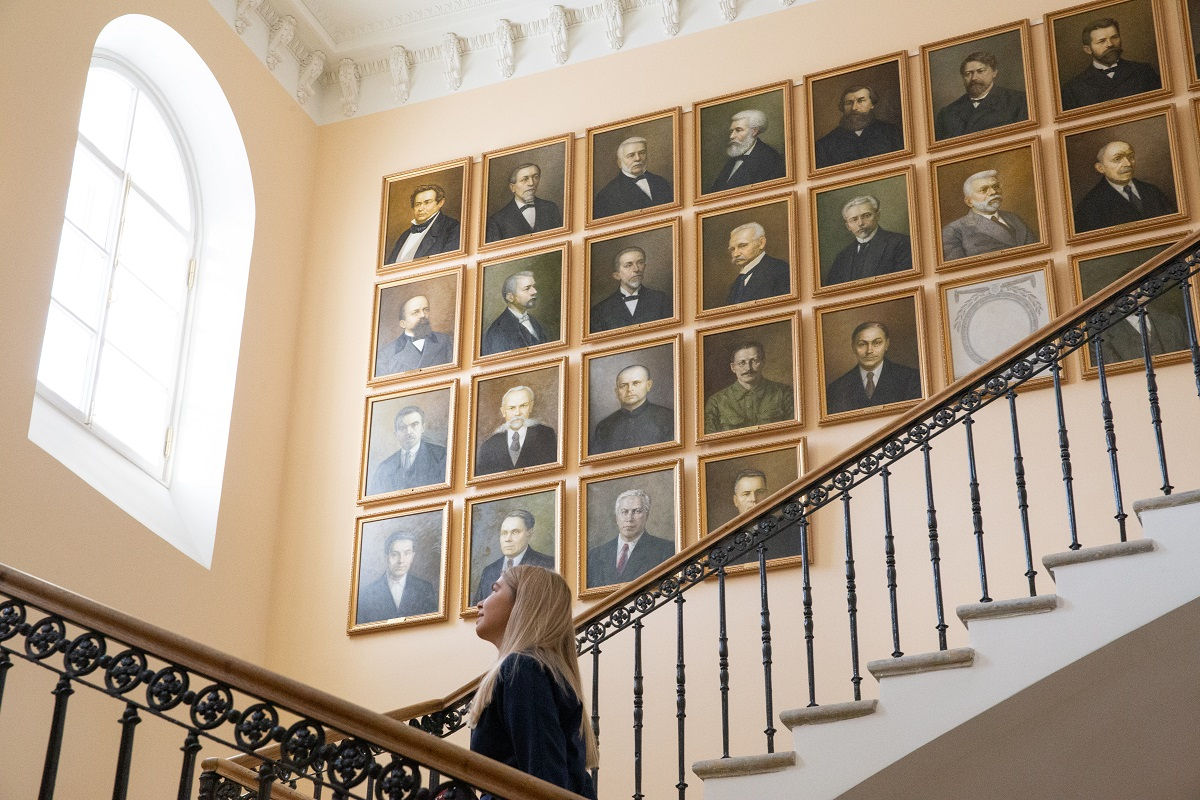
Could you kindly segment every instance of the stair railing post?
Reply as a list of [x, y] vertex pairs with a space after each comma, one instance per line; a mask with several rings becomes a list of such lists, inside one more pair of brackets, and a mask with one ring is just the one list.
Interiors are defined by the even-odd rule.
[[1149, 331], [1146, 306], [1142, 305], [1137, 311], [1138, 325], [1142, 347], [1144, 368], [1146, 379], [1148, 403], [1150, 408], [1151, 424], [1154, 432], [1162, 484], [1160, 488], [1164, 496], [1170, 495], [1173, 488], [1169, 480], [1164, 438], [1163, 436], [1161, 411]]
[[975, 453], [973, 431], [974, 422], [973, 415], [968, 412], [963, 421], [964, 425], [968, 463], [969, 489], [973, 532], [976, 541], [981, 593], [980, 603], [993, 602], [989, 595], [984, 544], [984, 534], [980, 488]]
[[1028, 581], [1030, 596], [1036, 596], [1036, 572], [1033, 559], [1028, 511], [1029, 507], [1024, 462], [1021, 447], [1016, 404], [1016, 388], [1009, 388], [1006, 394], [1009, 406], [1014, 458], [1014, 471], [1017, 501], [1021, 525], [1027, 570], [1024, 574]]
[[772, 672], [773, 654], [767, 578], [767, 549], [765, 543], [760, 542], [757, 547], [760, 583], [760, 623], [761, 627], [766, 726], [765, 730], [767, 753], [774, 753], [774, 735], [776, 730], [773, 724], [773, 687]]
[[130, 776], [135, 727], [141, 722], [137, 707], [132, 703], [127, 703], [124, 712], [119, 720], [122, 730], [118, 751], [118, 758], [113, 793], [113, 800], [125, 800], [127, 795]]
[[52, 800], [54, 794], [60, 758], [69, 698], [74, 692], [69, 679], [63, 675], [52, 692], [55, 698], [51, 728], [49, 736], [38, 800]]
[[1124, 513], [1115, 429], [1111, 400], [1109, 392], [1103, 350], [1103, 333], [1098, 333], [1092, 340], [1092, 348], [1098, 372], [1102, 418], [1109, 461], [1116, 512], [1114, 516], [1118, 524], [1120, 541], [1127, 542], [1126, 520], [1128, 515]]

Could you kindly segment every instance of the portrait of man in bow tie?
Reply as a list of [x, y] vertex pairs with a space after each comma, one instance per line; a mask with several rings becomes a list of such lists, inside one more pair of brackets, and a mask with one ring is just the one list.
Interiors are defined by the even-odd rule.
[[[941, 227], [941, 261], [948, 262], [1041, 243], [1043, 239], [1037, 214], [1039, 200], [1033, 172], [1033, 155], [1028, 145], [1007, 151], [1004, 157], [984, 157], [938, 167], [938, 216]], [[968, 169], [978, 169], [965, 176], [960, 186], [955, 179]], [[1009, 209], [1010, 200], [1026, 214]], [[955, 219], [965, 204], [968, 211]]]
[[632, 328], [658, 327], [679, 319], [676, 303], [679, 294], [676, 257], [676, 243], [679, 231], [679, 220], [668, 221], [633, 231], [591, 238], [586, 243], [585, 303], [588, 310], [584, 338], [617, 334]]
[[695, 112], [698, 116], [695, 146], [697, 160], [696, 197], [742, 191], [784, 181], [791, 176], [791, 82], [754, 91], [696, 103]]
[[563, 283], [566, 244], [553, 249], [513, 259], [481, 264], [482, 274], [477, 319], [486, 324], [479, 338], [479, 357], [493, 356], [562, 342]]
[[620, 143], [615, 151], [619, 173], [598, 191], [593, 202], [593, 219], [600, 219], [672, 203], [676, 200], [672, 180], [649, 170], [652, 152], [646, 138], [642, 136], [631, 136]]
[[372, 497], [448, 484], [449, 458], [446, 445], [453, 391], [447, 387], [428, 390], [402, 392], [368, 399], [368, 446], [366, 457], [363, 497]]
[[638, 579], [674, 555], [679, 534], [678, 466], [624, 475], [613, 478], [581, 481], [581, 517], [586, 523], [582, 545], [581, 596], [591, 589], [603, 589]]
[[381, 245], [381, 268], [389, 268], [445, 257], [464, 252], [466, 244], [460, 223], [467, 211], [464, 188], [466, 184], [470, 159], [429, 167], [388, 176], [384, 180], [384, 220]]
[[[1066, 16], [1053, 21], [1052, 28], [1058, 62], [1061, 110], [1065, 112], [1160, 90], [1163, 86], [1160, 74], [1152, 5], [1148, 0], [1128, 0], [1103, 9], [1115, 16], [1096, 17], [1094, 12]], [[1128, 50], [1137, 51], [1131, 54], [1148, 60], [1125, 57]], [[1122, 36], [1123, 25], [1130, 33], [1128, 40]]]
[[1072, 205], [1071, 232], [1076, 235], [1113, 228], [1137, 226], [1155, 220], [1162, 222], [1179, 213], [1181, 188], [1178, 184], [1177, 162], [1173, 155], [1172, 119], [1168, 113], [1159, 110], [1111, 124], [1061, 136], [1068, 167], [1066, 185], [1068, 202]]
[[377, 286], [375, 318], [376, 337], [374, 367], [370, 377], [372, 381], [385, 379], [404, 373], [450, 367], [457, 359], [457, 346], [454, 332], [458, 327], [458, 311], [462, 274], [461, 267], [434, 275], [399, 280]]

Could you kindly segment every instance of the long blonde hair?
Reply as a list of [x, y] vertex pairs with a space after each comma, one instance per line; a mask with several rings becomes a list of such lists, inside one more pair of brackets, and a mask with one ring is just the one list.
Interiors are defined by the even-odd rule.
[[570, 589], [565, 580], [553, 571], [531, 565], [517, 565], [503, 573], [504, 584], [514, 593], [514, 603], [501, 641], [497, 661], [482, 678], [470, 710], [467, 724], [473, 728], [477, 725], [483, 711], [491, 701], [501, 665], [509, 654], [519, 653], [529, 656], [548, 669], [560, 685], [573, 691], [583, 707], [580, 732], [586, 747], [588, 768], [598, 766], [598, 751], [596, 739], [588, 718], [575, 644]]

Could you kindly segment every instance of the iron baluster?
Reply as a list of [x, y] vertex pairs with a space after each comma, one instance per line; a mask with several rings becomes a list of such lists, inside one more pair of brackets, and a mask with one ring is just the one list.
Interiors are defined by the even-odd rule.
[[929, 545], [933, 577], [939, 649], [944, 651], [948, 648], [946, 635], [947, 625], [945, 621], [943, 597], [940, 570], [940, 549], [936, 511], [934, 499], [930, 455], [931, 448], [927, 440], [921, 446], [923, 455], [927, 502], [927, 518]]
[[1073, 488], [1073, 477], [1068, 436], [1062, 392], [1061, 376], [1062, 368], [1060, 361], [1056, 360], [1051, 364], [1058, 422], [1058, 432], [1061, 466], [1065, 491], [1070, 539], [1069, 550], [1079, 550], [1082, 546], [1079, 542]]
[[[184, 754], [178, 791], [176, 800], [188, 800], [191, 796], [191, 791], [197, 755], [202, 747], [196, 730], [193, 729], [189, 731], [181, 750]], [[203, 792], [204, 776], [210, 773], [204, 773], [201, 778], [201, 786]]]
[[965, 433], [969, 472], [969, 487], [971, 506], [973, 530], [977, 546], [977, 553], [982, 595], [979, 602], [985, 603], [991, 601], [988, 590], [984, 542], [984, 534], [979, 485], [973, 438], [973, 415], [967, 414], [963, 422], [965, 429]]
[[677, 733], [678, 779], [676, 786], [679, 793], [679, 800], [686, 800], [686, 772], [685, 749], [686, 685], [684, 651], [684, 607], [685, 599], [681, 591], [675, 598], [677, 610], [677, 662], [676, 669], [677, 695], [676, 699], [677, 711]]
[[1197, 335], [1192, 300], [1190, 294], [1190, 276], [1186, 272], [1179, 286], [1183, 298], [1184, 316], [1188, 337], [1189, 347], [1193, 368], [1194, 379], [1197, 389], [1198, 396], [1200, 396], [1200, 340]]
[[275, 765], [268, 761], [262, 763], [258, 768], [258, 777], [257, 800], [270, 800], [271, 796], [272, 788], [277, 778]]
[[1092, 339], [1093, 351], [1097, 366], [1101, 398], [1101, 409], [1113, 488], [1116, 513], [1113, 518], [1118, 522], [1120, 541], [1127, 542], [1126, 521], [1127, 515], [1124, 511], [1120, 479], [1114, 423], [1103, 353], [1103, 333]]
[[1023, 459], [1021, 448], [1016, 407], [1016, 391], [1010, 388], [1006, 394], [1009, 404], [1014, 456], [1014, 469], [1018, 507], [1020, 515], [1027, 568], [1025, 575], [1029, 583], [1030, 597], [1036, 596], [1036, 572], [1033, 561], [1028, 510], [1028, 497]]
[[42, 800], [52, 800], [54, 793], [65, 725], [68, 702], [69, 698], [74, 692], [69, 679], [63, 675], [59, 680], [52, 693], [55, 697], [51, 726], [38, 798]]
[[[215, 790], [218, 779], [218, 774], [214, 771], [204, 771], [201, 775], [199, 781], [198, 800], [215, 800]], [[190, 793], [186, 797], [190, 797]]]
[[814, 626], [812, 603], [812, 592], [810, 572], [808, 530], [809, 524], [807, 516], [801, 508], [799, 519], [802, 563], [802, 591], [803, 621], [808, 677], [809, 707], [814, 707], [818, 705], [815, 698], [815, 671]]
[[[591, 722], [594, 735], [598, 746], [600, 737], [599, 690], [601, 649], [598, 641], [593, 645], [592, 696], [592, 707]], [[599, 793], [598, 775], [599, 765], [591, 768], [591, 773], [594, 787]]]
[[131, 765], [135, 726], [141, 722], [136, 705], [128, 703], [119, 721], [122, 727], [121, 737], [119, 747], [116, 774], [114, 782], [113, 800], [124, 800], [127, 795]]
[[1173, 488], [1169, 481], [1162, 427], [1162, 422], [1157, 383], [1150, 343], [1146, 306], [1141, 306], [1138, 310], [1138, 324], [1142, 345], [1148, 397], [1152, 426], [1154, 431], [1161, 475], [1163, 481], [1161, 490], [1164, 495], [1170, 495]]
[[766, 564], [766, 546], [761, 541], [757, 547], [760, 577], [761, 625], [764, 678], [766, 727], [764, 731], [767, 741], [767, 753], [774, 753], [774, 735], [776, 731], [773, 723], [772, 642]]
[[892, 655], [895, 659], [904, 655], [901, 649], [898, 616], [897, 588], [898, 587], [894, 540], [890, 502], [890, 471], [885, 464], [881, 470], [883, 504], [885, 532], [885, 554], [887, 583], [889, 594], [892, 633], [894, 649]]
[[847, 596], [847, 608], [849, 620], [853, 694], [856, 701], [861, 699], [861, 681], [857, 623], [857, 598], [855, 565], [853, 553], [850, 507], [851, 496], [848, 491], [842, 494], [844, 515], [845, 565]]
[[7, 673], [14, 665], [7, 651], [0, 647], [0, 708], [2, 705]]
[[633, 622], [634, 634], [633, 712], [634, 756], [634, 789], [633, 800], [642, 800], [642, 739], [643, 717], [643, 684], [642, 661], [642, 635], [643, 623], [640, 617]]
[[722, 758], [728, 758], [730, 754], [729, 711], [728, 695], [729, 691], [729, 655], [726, 619], [725, 567], [723, 563], [717, 566], [718, 587], [719, 631], [718, 647], [719, 657], [719, 676], [721, 700], [722, 730]]

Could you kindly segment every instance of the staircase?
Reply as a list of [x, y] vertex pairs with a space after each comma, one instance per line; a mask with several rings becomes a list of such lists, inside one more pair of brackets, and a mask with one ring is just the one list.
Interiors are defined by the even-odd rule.
[[783, 711], [780, 716], [792, 730], [792, 749], [774, 758], [755, 756], [698, 763], [694, 770], [705, 778], [705, 800], [757, 797], [824, 798], [1068, 798], [1194, 798], [1200, 795], [1200, 767], [1195, 758], [1200, 736], [1194, 717], [1200, 706], [1196, 668], [1200, 658], [1200, 528], [1200, 490], [1135, 503], [1144, 539], [1048, 555], [1043, 562], [1054, 578], [1055, 594], [1030, 599], [959, 606], [957, 616], [969, 628], [970, 647], [945, 652], [872, 662], [868, 667], [879, 681], [879, 700]]

